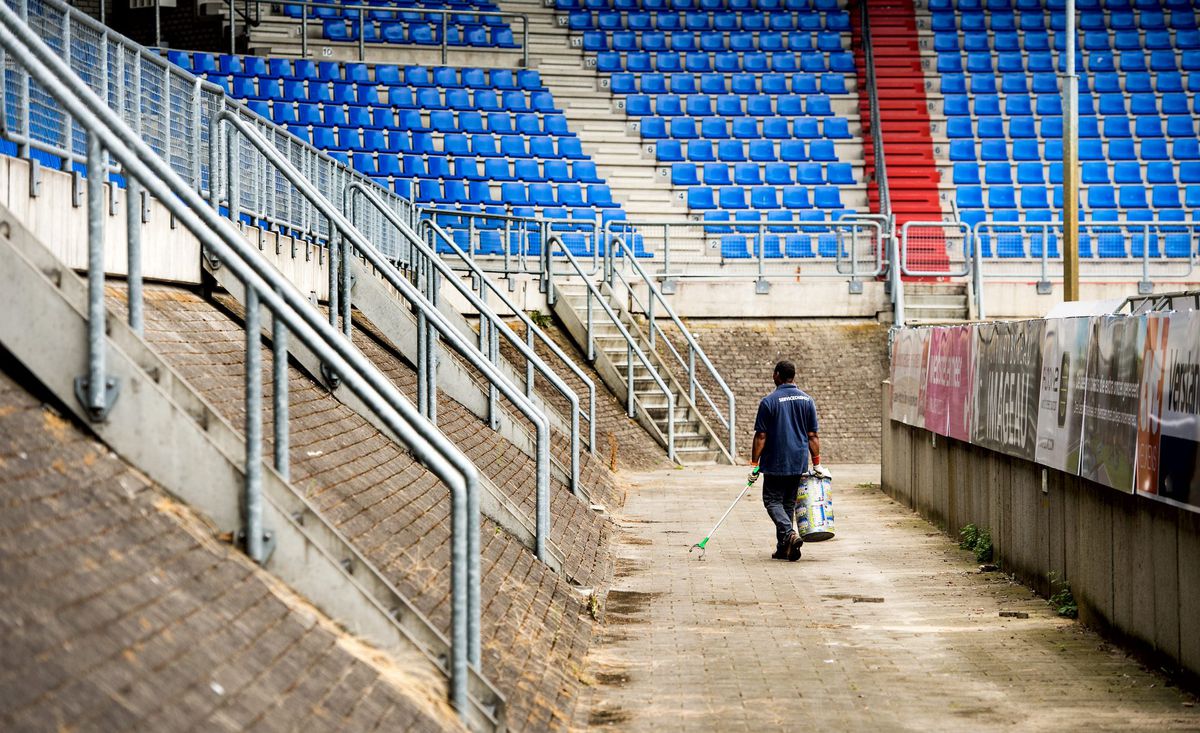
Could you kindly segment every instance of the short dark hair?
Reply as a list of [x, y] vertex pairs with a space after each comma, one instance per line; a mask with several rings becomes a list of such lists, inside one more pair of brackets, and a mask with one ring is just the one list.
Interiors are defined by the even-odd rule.
[[790, 382], [794, 380], [796, 371], [795, 366], [791, 361], [784, 360], [779, 362], [775, 365], [774, 372], [784, 382]]

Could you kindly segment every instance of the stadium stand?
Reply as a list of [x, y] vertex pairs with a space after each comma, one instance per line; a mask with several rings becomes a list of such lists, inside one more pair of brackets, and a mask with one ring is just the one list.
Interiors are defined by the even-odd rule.
[[[221, 55], [171, 51], [170, 61], [218, 84], [253, 111], [417, 204], [464, 212], [560, 219], [593, 228], [598, 218], [604, 221], [625, 217], [588, 157], [535, 70], [377, 65]], [[484, 254], [501, 254], [505, 250], [498, 220], [482, 218], [480, 226], [487, 230], [475, 251]], [[540, 246], [539, 236], [510, 234], [509, 252], [536, 255]], [[461, 216], [441, 215], [440, 223], [461, 233], [464, 249], [468, 227]], [[593, 237], [565, 237], [580, 255], [589, 254]], [[563, 231], [572, 232], [578, 228], [566, 223]]]
[[[566, 13], [569, 31], [582, 34], [583, 52], [595, 55], [595, 69], [606, 78], [620, 108], [634, 120], [642, 141], [654, 144], [659, 164], [669, 168], [671, 185], [682, 191], [689, 212], [712, 222], [792, 219], [798, 213], [816, 219], [835, 217], [850, 209], [841, 198], [842, 187], [860, 185], [861, 171], [839, 158], [837, 143], [857, 138], [845, 114], [836, 112], [832, 100], [850, 94], [846, 78], [855, 74], [854, 56], [848, 51], [849, 14], [836, 2], [817, 0], [706, 2], [585, 2], [581, 0], [557, 0], [555, 8]], [[744, 251], [743, 237], [725, 236], [725, 255], [736, 256]], [[709, 233], [734, 232], [729, 225], [713, 224]], [[778, 246], [768, 254], [780, 255]]]
[[[1063, 106], [1058, 74], [1066, 67], [1063, 5], [1057, 0], [929, 0], [929, 16], [936, 62], [928, 71], [932, 87], [941, 94], [946, 146], [940, 161], [948, 167], [956, 204], [964, 222], [1047, 223], [1061, 219]], [[1196, 129], [1200, 88], [1200, 37], [1194, 4], [1179, 0], [1089, 0], [1080, 4], [1076, 65], [1080, 79], [1080, 156], [1082, 168], [1081, 218], [1098, 223], [1180, 222], [1193, 218], [1200, 201], [1200, 135]], [[1081, 236], [1082, 256], [1117, 257], [1140, 256], [1140, 247], [1130, 252], [1125, 237], [1094, 238]], [[1192, 246], [1187, 235], [1151, 240], [1151, 255], [1186, 256]], [[1024, 256], [1019, 238], [998, 239], [994, 253], [985, 238], [979, 243], [986, 253], [1008, 258]], [[1051, 256], [1057, 254], [1057, 241], [1050, 242]]]

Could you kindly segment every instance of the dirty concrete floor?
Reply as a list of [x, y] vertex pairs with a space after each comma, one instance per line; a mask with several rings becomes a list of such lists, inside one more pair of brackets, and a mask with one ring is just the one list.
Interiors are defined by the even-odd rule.
[[[741, 502], [712, 541], [702, 563], [687, 547], [701, 538], [744, 484], [745, 467], [706, 467], [623, 475], [630, 484], [627, 502], [617, 519], [623, 529], [615, 545], [618, 576], [605, 604], [606, 627], [586, 666], [593, 680], [586, 726], [633, 731], [758, 731], [797, 727], [826, 730], [1064, 730], [1151, 729], [1200, 730], [1200, 708], [1194, 698], [1172, 687], [1075, 622], [1058, 617], [1044, 600], [998, 573], [980, 573], [972, 557], [935, 528], [877, 490], [878, 466], [833, 466], [837, 537], [829, 542], [806, 544], [799, 563], [770, 560], [774, 538], [757, 486]], [[1025, 618], [1000, 615], [1002, 611], [1029, 615]]]

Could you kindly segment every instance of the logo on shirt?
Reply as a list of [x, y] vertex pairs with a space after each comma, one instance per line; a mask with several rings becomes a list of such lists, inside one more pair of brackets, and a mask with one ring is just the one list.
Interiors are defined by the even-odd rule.
[[800, 400], [806, 400], [811, 401], [811, 397], [804, 395], [797, 395], [793, 396], [782, 397], [778, 398], [778, 402], [786, 402]]

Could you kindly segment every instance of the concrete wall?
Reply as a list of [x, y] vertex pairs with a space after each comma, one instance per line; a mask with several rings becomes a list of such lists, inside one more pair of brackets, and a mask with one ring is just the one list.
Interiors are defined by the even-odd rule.
[[[796, 384], [814, 397], [819, 414], [823, 462], [875, 462], [879, 455], [879, 386], [887, 374], [887, 327], [873, 319], [694, 319], [687, 319], [687, 325], [735, 395], [737, 407], [737, 446], [742, 458], [748, 458], [753, 435], [753, 426], [759, 400], [774, 388], [771, 377], [774, 365], [785, 358], [797, 364]], [[718, 393], [710, 381], [705, 383], [715, 400]]]
[[884, 492], [909, 506], [953, 536], [968, 522], [991, 530], [996, 558], [1002, 568], [1046, 597], [1050, 592], [1050, 573], [1069, 582], [1083, 622], [1107, 632], [1161, 662], [1181, 667], [1189, 677], [1200, 678], [1200, 514], [1121, 492], [1028, 461], [1013, 458], [890, 420], [889, 384], [882, 390], [882, 480]]

